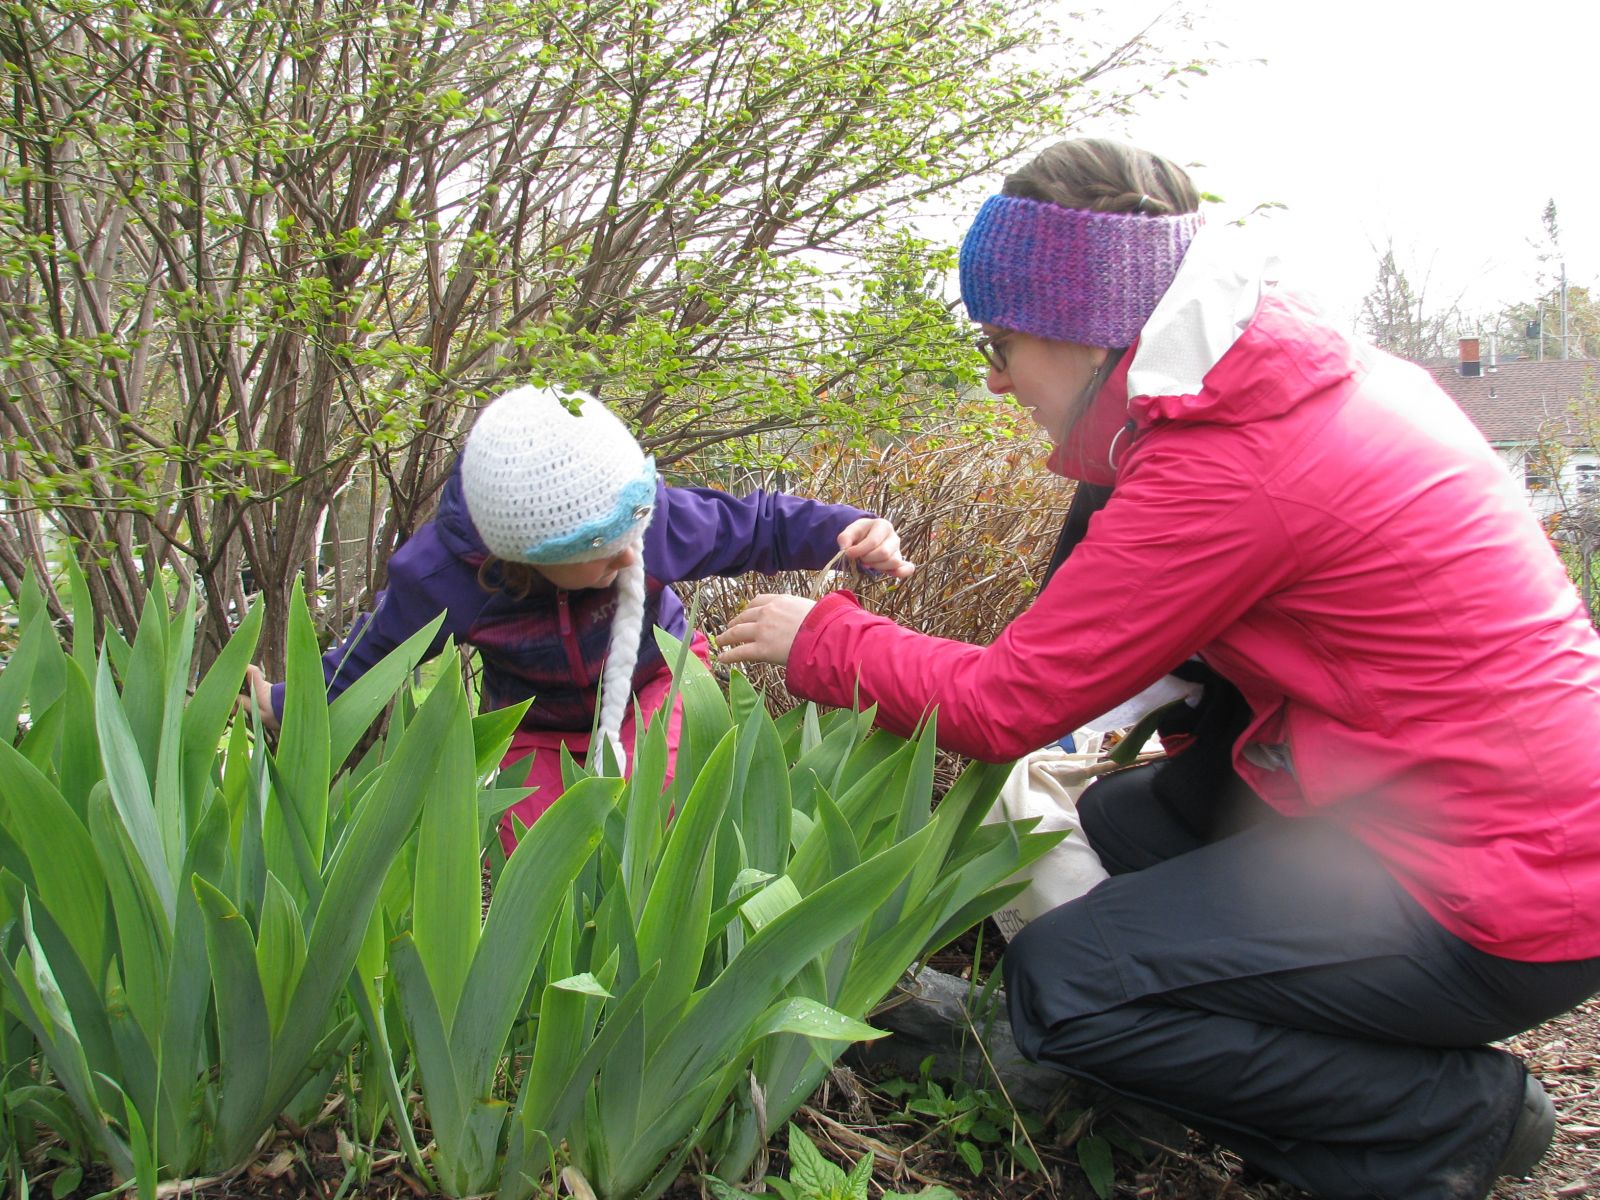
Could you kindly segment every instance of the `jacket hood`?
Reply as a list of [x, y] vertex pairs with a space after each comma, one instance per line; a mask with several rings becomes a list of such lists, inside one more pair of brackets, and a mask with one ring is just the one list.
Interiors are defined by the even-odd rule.
[[442, 489], [439, 505], [434, 519], [442, 543], [451, 553], [472, 565], [480, 565], [489, 554], [471, 519], [466, 504], [461, 471], [461, 459], [458, 457]]
[[[1049, 459], [1050, 470], [1090, 483], [1113, 484], [1112, 443], [1131, 418], [1137, 434], [1165, 422], [1240, 425], [1281, 415], [1354, 374], [1358, 352], [1349, 338], [1327, 322], [1307, 301], [1280, 285], [1278, 260], [1253, 248], [1251, 236], [1233, 227], [1205, 228], [1194, 239], [1176, 277], [1130, 351], [1065, 443]], [[1125, 435], [1115, 449], [1119, 466], [1133, 437]]]

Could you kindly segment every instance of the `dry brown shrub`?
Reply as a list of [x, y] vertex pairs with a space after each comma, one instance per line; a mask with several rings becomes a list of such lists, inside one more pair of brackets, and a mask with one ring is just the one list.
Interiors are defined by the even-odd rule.
[[[856, 505], [891, 518], [900, 532], [905, 555], [918, 565], [915, 575], [903, 582], [838, 572], [821, 579], [816, 572], [712, 580], [704, 584], [700, 625], [714, 636], [749, 599], [763, 591], [815, 595], [842, 587], [854, 589], [866, 607], [929, 635], [987, 645], [1031, 600], [1039, 587], [1075, 485], [1044, 470], [1045, 448], [1035, 439], [984, 437], [953, 425], [949, 430], [914, 436], [863, 451], [837, 443], [817, 443], [785, 460], [783, 469], [747, 475], [734, 489], [760, 487]], [[749, 674], [781, 708], [789, 701], [779, 672], [756, 669]]]

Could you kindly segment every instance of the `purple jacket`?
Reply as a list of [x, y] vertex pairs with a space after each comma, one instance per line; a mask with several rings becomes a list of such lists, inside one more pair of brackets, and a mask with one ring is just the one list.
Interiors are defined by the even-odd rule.
[[[616, 587], [566, 592], [540, 580], [522, 600], [481, 587], [477, 574], [488, 553], [467, 513], [458, 466], [444, 486], [439, 509], [389, 560], [389, 582], [372, 613], [360, 616], [343, 642], [322, 656], [330, 701], [442, 610], [446, 618], [426, 657], [438, 654], [449, 637], [478, 651], [482, 664], [482, 707], [488, 711], [533, 698], [522, 728], [586, 732], [593, 724], [595, 699], [617, 599]], [[757, 571], [768, 574], [787, 569], [821, 569], [837, 554], [837, 533], [866, 512], [761, 490], [741, 498], [710, 488], [661, 486], [644, 540], [646, 607], [634, 683], [636, 689], [664, 666], [652, 629], [658, 626], [680, 638], [686, 636], [685, 610], [668, 583]], [[273, 687], [272, 703], [281, 718], [284, 684]]]

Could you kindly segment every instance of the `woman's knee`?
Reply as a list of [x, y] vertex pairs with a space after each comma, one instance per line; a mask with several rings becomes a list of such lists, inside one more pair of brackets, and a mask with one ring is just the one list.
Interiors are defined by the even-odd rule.
[[1079, 899], [1057, 908], [1028, 924], [1009, 942], [1002, 962], [1009, 1017], [1016, 1046], [1030, 1059], [1038, 1060], [1046, 1040], [1057, 1040], [1061, 1028], [1086, 1010], [1100, 1006], [1104, 1000], [1088, 996], [1078, 981], [1101, 978], [1111, 965], [1092, 950], [1095, 940], [1085, 902]]
[[1178, 821], [1153, 789], [1158, 764], [1148, 764], [1103, 776], [1084, 791], [1077, 804], [1080, 822], [1089, 845], [1095, 850], [1109, 874], [1118, 875], [1141, 870], [1196, 848], [1204, 843]]

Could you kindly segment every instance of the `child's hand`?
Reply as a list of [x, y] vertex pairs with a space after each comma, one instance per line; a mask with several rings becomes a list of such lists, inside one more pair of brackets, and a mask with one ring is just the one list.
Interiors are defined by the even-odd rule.
[[763, 662], [786, 667], [798, 630], [817, 602], [796, 596], [781, 594], [763, 594], [757, 596], [730, 621], [718, 639], [718, 660], [723, 663]]
[[271, 697], [272, 686], [259, 667], [252, 664], [246, 667], [245, 680], [245, 690], [236, 703], [236, 708], [247, 715], [259, 714], [262, 726], [270, 732], [277, 733], [280, 727], [280, 723], [273, 709]]
[[851, 523], [838, 535], [838, 543], [841, 549], [857, 566], [901, 579], [909, 577], [915, 571], [915, 565], [900, 554], [900, 537], [889, 520], [883, 518], [863, 517]]

